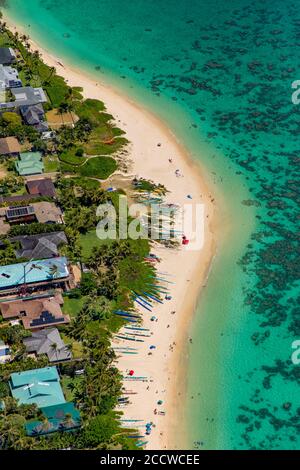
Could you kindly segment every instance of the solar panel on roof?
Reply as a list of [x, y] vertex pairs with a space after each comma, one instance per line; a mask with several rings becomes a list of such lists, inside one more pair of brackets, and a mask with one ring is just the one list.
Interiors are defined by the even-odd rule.
[[42, 312], [39, 318], [33, 320], [30, 324], [30, 326], [37, 326], [47, 324], [62, 322], [64, 321], [64, 317], [58, 318], [57, 319], [54, 315], [47, 311], [43, 311], [45, 312]]
[[34, 212], [34, 208], [31, 206], [25, 206], [20, 207], [9, 207], [11, 208], [7, 209], [6, 214], [7, 218], [11, 218], [24, 216], [33, 214]]

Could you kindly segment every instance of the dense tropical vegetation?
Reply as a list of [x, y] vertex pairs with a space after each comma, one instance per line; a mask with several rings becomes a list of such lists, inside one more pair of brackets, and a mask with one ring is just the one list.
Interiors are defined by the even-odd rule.
[[[57, 203], [64, 212], [65, 225], [55, 224], [44, 225], [39, 223], [12, 226], [8, 236], [29, 235], [64, 230], [69, 243], [60, 250], [72, 262], [85, 267], [79, 287], [66, 293], [63, 310], [71, 316], [71, 323], [60, 327], [60, 333], [73, 352], [73, 360], [58, 364], [64, 395], [75, 403], [81, 414], [81, 428], [73, 432], [56, 432], [43, 436], [28, 437], [24, 427], [26, 421], [40, 419], [45, 430], [49, 424], [36, 405], [19, 405], [11, 396], [9, 386], [10, 373], [43, 367], [49, 364], [46, 356], [33, 359], [27, 355], [22, 339], [29, 334], [22, 325], [14, 326], [0, 318], [0, 339], [10, 346], [12, 353], [11, 362], [0, 365], [0, 449], [136, 449], [135, 439], [127, 439], [128, 431], [120, 427], [120, 414], [114, 411], [122, 390], [122, 378], [115, 365], [115, 354], [110, 345], [112, 337], [125, 322], [113, 313], [117, 308], [129, 309], [133, 308], [131, 289], [143, 292], [147, 280], [153, 274], [153, 267], [143, 261], [150, 249], [148, 240], [99, 240], [96, 236], [96, 209], [99, 204], [108, 203], [117, 206], [117, 197], [123, 191], [107, 192], [102, 189], [100, 180], [108, 178], [117, 168], [116, 153], [127, 143], [122, 130], [114, 126], [113, 117], [106, 113], [104, 105], [100, 101], [83, 99], [81, 88], [72, 88], [50, 67], [43, 63], [37, 51], [31, 51], [27, 35], [12, 34], [3, 22], [0, 26], [0, 46], [12, 47], [20, 53], [17, 68], [24, 85], [41, 86], [47, 93], [49, 101], [45, 106], [45, 111], [53, 111], [62, 120], [68, 115], [74, 121], [71, 126], [62, 124], [56, 131], [53, 138], [45, 143], [32, 127], [24, 125], [19, 115], [15, 112], [3, 113], [0, 118], [0, 137], [15, 135], [24, 148], [39, 149], [56, 177]], [[24, 188], [24, 181], [13, 175], [14, 166], [10, 160], [1, 161], [9, 175], [1, 181], [2, 195], [19, 194]], [[18, 262], [15, 256], [15, 245], [3, 236], [0, 251], [0, 265]]]

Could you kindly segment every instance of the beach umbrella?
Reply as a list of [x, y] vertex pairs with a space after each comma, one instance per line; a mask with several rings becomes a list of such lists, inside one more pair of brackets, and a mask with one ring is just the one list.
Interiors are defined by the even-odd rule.
[[132, 370], [129, 371], [129, 376], [133, 376], [134, 375], [134, 371]]
[[157, 320], [156, 319], [155, 315], [154, 317], [153, 315], [150, 320], [153, 321]]
[[162, 399], [161, 401], [160, 399], [157, 403], [158, 405], [162, 405], [163, 403]]
[[151, 350], [156, 349], [156, 346], [155, 345], [151, 345], [150, 348]]

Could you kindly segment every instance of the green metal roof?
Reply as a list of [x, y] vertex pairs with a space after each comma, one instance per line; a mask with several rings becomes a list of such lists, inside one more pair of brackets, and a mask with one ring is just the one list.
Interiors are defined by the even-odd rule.
[[42, 158], [42, 154], [39, 152], [25, 152], [21, 153], [18, 161], [16, 161], [16, 169], [19, 174], [23, 176], [43, 173], [44, 169], [44, 166]]
[[35, 404], [40, 408], [65, 403], [65, 399], [60, 384], [60, 379], [56, 367], [45, 367], [45, 368], [30, 370], [11, 374], [9, 383], [10, 385], [11, 392], [14, 398], [18, 400], [20, 404]]
[[57, 431], [70, 431], [75, 429], [80, 426], [80, 414], [72, 402], [68, 402], [57, 405], [40, 408], [47, 420], [43, 421], [35, 421], [27, 422], [25, 426], [26, 431], [27, 435], [33, 436], [47, 434]]

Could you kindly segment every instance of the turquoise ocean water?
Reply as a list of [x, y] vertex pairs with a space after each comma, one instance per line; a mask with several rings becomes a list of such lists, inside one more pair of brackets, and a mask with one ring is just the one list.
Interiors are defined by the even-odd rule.
[[36, 39], [56, 56], [112, 83], [161, 117], [205, 169], [206, 176], [216, 195], [226, 201], [222, 216], [224, 226], [230, 224], [232, 230], [219, 244], [207, 285], [200, 298], [190, 332], [194, 342], [190, 345], [187, 378], [186, 420], [189, 428], [188, 447], [208, 449], [300, 449], [300, 408], [299, 391], [300, 367], [291, 363], [291, 342], [300, 337], [299, 278], [297, 232], [299, 228], [299, 107], [291, 103], [291, 81], [300, 79], [299, 36], [300, 20], [300, 0], [233, 0], [226, 2], [219, 0], [161, 0], [125, 2], [118, 0], [6, 0], [7, 12]]

